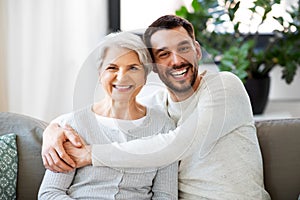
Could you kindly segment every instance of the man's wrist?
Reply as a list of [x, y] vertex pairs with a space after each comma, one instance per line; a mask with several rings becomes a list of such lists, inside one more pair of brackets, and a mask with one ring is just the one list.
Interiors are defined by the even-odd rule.
[[91, 145], [87, 145], [85, 146], [87, 153], [87, 155], [85, 157], [85, 164], [88, 165], [92, 165], [92, 146]]

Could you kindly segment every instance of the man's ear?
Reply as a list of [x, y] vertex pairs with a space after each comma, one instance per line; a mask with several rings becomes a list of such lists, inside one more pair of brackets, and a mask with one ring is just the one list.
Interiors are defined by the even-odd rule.
[[153, 64], [153, 72], [158, 73], [157, 65], [155, 64]]
[[202, 56], [201, 46], [200, 45], [198, 41], [195, 41], [195, 44], [197, 56], [198, 60], [201, 60]]

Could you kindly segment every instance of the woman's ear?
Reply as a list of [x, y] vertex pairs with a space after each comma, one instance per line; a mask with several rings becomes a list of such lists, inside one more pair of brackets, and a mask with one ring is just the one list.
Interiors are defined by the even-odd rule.
[[101, 73], [98, 69], [98, 83], [101, 84]]

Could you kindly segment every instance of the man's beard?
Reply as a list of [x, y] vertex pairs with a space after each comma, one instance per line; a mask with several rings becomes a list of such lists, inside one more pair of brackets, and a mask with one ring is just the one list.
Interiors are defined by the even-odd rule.
[[[175, 93], [184, 93], [189, 91], [194, 88], [193, 87], [195, 83], [198, 74], [198, 70], [190, 64], [188, 64], [189, 66], [188, 70], [193, 70], [192, 73], [193, 73], [191, 78], [189, 82], [187, 82], [184, 80], [182, 81], [182, 85], [177, 86], [179, 85], [177, 84], [181, 82], [180, 81], [176, 84], [172, 84], [174, 83], [167, 78], [169, 77], [159, 75], [160, 78], [165, 85], [171, 90]], [[179, 67], [182, 68], [182, 67], [183, 66]], [[189, 73], [189, 72], [190, 71], [186, 72]], [[177, 68], [179, 68], [178, 66]]]

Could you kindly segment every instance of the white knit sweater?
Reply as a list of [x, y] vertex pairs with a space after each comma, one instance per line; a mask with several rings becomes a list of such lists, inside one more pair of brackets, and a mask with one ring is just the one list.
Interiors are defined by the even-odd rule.
[[[154, 96], [145, 99], [148, 106], [153, 105], [167, 111], [177, 122], [177, 127], [174, 131], [145, 139], [131, 141], [127, 143], [117, 143], [109, 145], [92, 145], [93, 166], [105, 165], [119, 167], [154, 167], [168, 164], [180, 159], [179, 178], [179, 199], [245, 200], [265, 200], [271, 198], [264, 188], [262, 159], [255, 127], [249, 98], [240, 79], [231, 73], [227, 72], [219, 72], [217, 73], [207, 73], [203, 78], [199, 87], [191, 97], [183, 102], [177, 103], [171, 101], [166, 91], [156, 93]], [[154, 153], [153, 149], [160, 149]]]

